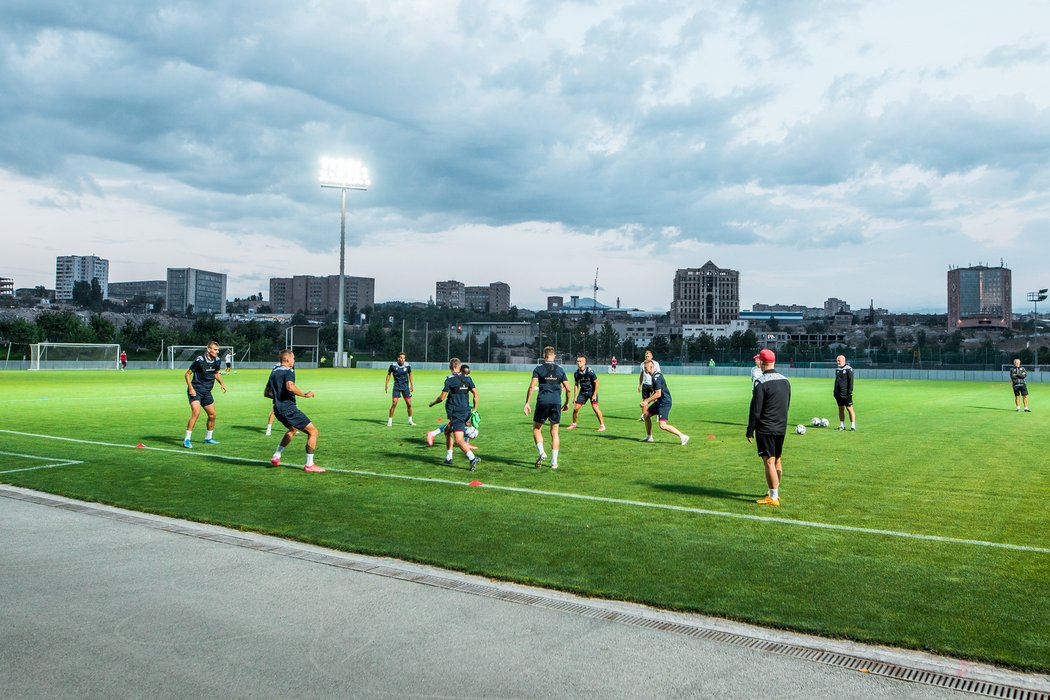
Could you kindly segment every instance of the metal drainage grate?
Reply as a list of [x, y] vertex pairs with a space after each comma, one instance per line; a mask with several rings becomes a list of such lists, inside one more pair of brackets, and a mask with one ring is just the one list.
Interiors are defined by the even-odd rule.
[[204, 530], [189, 524], [184, 525], [107, 509], [85, 503], [70, 503], [48, 497], [0, 488], [1, 496], [187, 536], [356, 571], [564, 613], [675, 634], [783, 655], [873, 675], [996, 698], [1012, 700], [1050, 700], [1050, 692], [996, 682], [963, 677], [941, 672], [915, 668], [854, 655], [763, 639], [689, 623], [667, 621], [632, 613], [611, 611], [595, 604], [551, 598], [540, 595], [404, 569], [360, 559], [351, 554], [332, 554], [303, 548], [293, 543], [287, 545], [262, 542], [247, 537]]

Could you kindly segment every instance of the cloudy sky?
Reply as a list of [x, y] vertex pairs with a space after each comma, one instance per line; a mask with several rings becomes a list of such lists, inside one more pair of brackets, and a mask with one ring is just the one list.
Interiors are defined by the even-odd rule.
[[655, 0], [385, 0], [206, 2], [7, 0], [0, 5], [0, 201], [4, 217], [0, 273], [21, 286], [54, 285], [55, 255], [94, 254], [111, 260], [110, 281], [163, 278], [166, 267], [195, 267], [228, 273], [231, 298], [267, 290], [270, 276], [338, 273], [339, 194], [316, 183], [322, 155], [359, 158], [371, 168], [371, 190], [349, 193], [347, 273], [375, 277], [377, 299], [427, 300], [439, 279], [510, 283], [513, 304], [539, 309], [549, 294], [589, 294], [597, 268], [602, 302], [649, 309], [668, 309], [674, 270], [712, 262], [741, 272], [741, 302], [821, 304], [828, 296], [899, 310], [944, 310], [948, 266], [1004, 262], [1013, 270], [1015, 310], [1030, 310], [1025, 293], [1050, 284], [1050, 5], [1041, 1], [818, 2]]

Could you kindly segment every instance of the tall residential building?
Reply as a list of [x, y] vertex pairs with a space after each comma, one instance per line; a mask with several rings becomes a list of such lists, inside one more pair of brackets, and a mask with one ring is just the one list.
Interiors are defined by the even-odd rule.
[[98, 279], [102, 292], [103, 299], [108, 299], [108, 283], [109, 261], [95, 256], [57, 256], [56, 261], [56, 301], [68, 301], [72, 299], [74, 285], [78, 282], [85, 282], [89, 283], [94, 279]]
[[949, 269], [947, 277], [948, 307], [948, 329], [974, 328], [981, 327], [1010, 328], [1012, 320], [1012, 291], [1011, 270], [1003, 266], [990, 267], [979, 265], [973, 267]]
[[109, 298], [116, 301], [126, 302], [138, 297], [152, 299], [167, 296], [167, 280], [146, 280], [144, 281], [115, 282], [109, 283]]
[[509, 311], [511, 307], [510, 296], [510, 286], [504, 282], [493, 282], [488, 285], [489, 295], [489, 302], [488, 311], [491, 313], [499, 313]]
[[466, 307], [466, 290], [465, 285], [461, 282], [453, 280], [447, 281], [440, 281], [436, 282], [435, 302], [437, 306], [443, 306], [456, 309]]
[[9, 278], [0, 277], [0, 297], [9, 298], [14, 298], [14, 283], [13, 279]]
[[[271, 278], [269, 298], [270, 306], [274, 313], [291, 314], [301, 312], [311, 316], [318, 316], [337, 312], [339, 296], [339, 275], [318, 276], [300, 275], [289, 278]], [[375, 278], [344, 276], [344, 307], [347, 313], [353, 306], [359, 310], [375, 305]]]
[[842, 312], [850, 312], [851, 310], [850, 305], [843, 300], [835, 298], [828, 298], [824, 303], [824, 315], [827, 317], [832, 317]]
[[723, 325], [739, 317], [739, 271], [719, 268], [713, 262], [709, 261], [700, 268], [678, 269], [675, 275], [670, 315], [672, 325]]
[[510, 311], [510, 288], [508, 284], [501, 282], [494, 282], [484, 286], [465, 286], [464, 291], [464, 307], [473, 311], [483, 313], [496, 313]]
[[167, 268], [167, 283], [166, 307], [170, 313], [185, 313], [192, 307], [192, 313], [198, 314], [205, 313], [216, 314], [225, 313], [226, 301], [227, 278], [225, 274], [189, 268]]

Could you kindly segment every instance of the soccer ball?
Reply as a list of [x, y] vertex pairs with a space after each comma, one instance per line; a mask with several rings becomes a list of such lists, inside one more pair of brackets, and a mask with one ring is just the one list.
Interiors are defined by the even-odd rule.
[[811, 425], [815, 427], [820, 427], [822, 423], [821, 419], [818, 417], [813, 417], [811, 420]]
[[467, 426], [464, 431], [466, 437], [471, 440], [477, 438], [478, 434], [478, 429], [473, 426]]
[[798, 424], [796, 427], [795, 432], [800, 435], [802, 435], [806, 433], [806, 428], [803, 424]]
[[829, 427], [830, 423], [829, 419], [825, 418], [824, 418], [820, 420], [820, 425], [825, 428]]

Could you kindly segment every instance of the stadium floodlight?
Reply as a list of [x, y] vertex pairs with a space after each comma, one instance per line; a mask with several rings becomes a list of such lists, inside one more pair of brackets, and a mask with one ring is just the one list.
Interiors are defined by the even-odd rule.
[[322, 188], [335, 188], [341, 190], [340, 258], [339, 266], [337, 348], [333, 364], [336, 367], [347, 367], [347, 362], [344, 339], [345, 311], [345, 232], [346, 210], [346, 193], [348, 189], [357, 190], [367, 190], [371, 183], [367, 168], [360, 161], [336, 158], [324, 157], [321, 161], [319, 183]]

